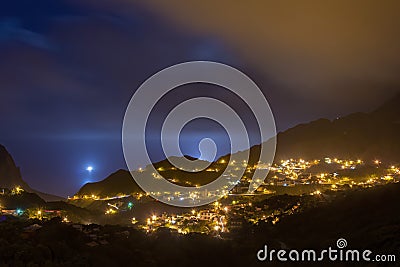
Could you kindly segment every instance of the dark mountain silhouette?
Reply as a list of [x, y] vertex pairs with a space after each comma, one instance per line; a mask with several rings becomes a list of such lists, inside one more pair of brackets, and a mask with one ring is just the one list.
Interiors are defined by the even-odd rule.
[[94, 194], [100, 196], [114, 196], [118, 194], [127, 194], [139, 192], [143, 192], [140, 188], [136, 183], [129, 172], [121, 169], [114, 173], [110, 175], [102, 181], [91, 183], [87, 183], [78, 191], [77, 195], [81, 196], [84, 195], [89, 195]]
[[0, 188], [11, 189], [15, 187], [19, 186], [28, 192], [34, 193], [38, 195], [46, 201], [50, 201], [63, 200], [63, 198], [49, 194], [44, 193], [33, 189], [23, 180], [19, 167], [17, 167], [12, 157], [9, 153], [4, 146], [0, 145]]
[[25, 190], [30, 191], [31, 189], [25, 181], [23, 181], [20, 171], [20, 170], [16, 165], [12, 157], [8, 152], [4, 146], [0, 145], [0, 187], [2, 188], [6, 188], [10, 189], [16, 187], [16, 186], [20, 186], [25, 189]]
[[[372, 112], [368, 113], [354, 113], [334, 120], [320, 119], [304, 124], [300, 124], [277, 135], [277, 146], [275, 158], [276, 161], [291, 158], [318, 159], [325, 157], [350, 158], [360, 158], [366, 161], [376, 159], [383, 160], [387, 162], [400, 162], [400, 139], [399, 139], [400, 127], [400, 92], [397, 95]], [[257, 158], [260, 146], [252, 146], [250, 154], [253, 158]], [[270, 140], [263, 144], [268, 145]]]

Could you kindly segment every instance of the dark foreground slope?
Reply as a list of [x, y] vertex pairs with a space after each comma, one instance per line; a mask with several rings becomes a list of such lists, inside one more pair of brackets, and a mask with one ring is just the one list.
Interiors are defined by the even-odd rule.
[[[293, 266], [293, 263], [278, 264], [278, 262], [257, 262], [256, 253], [266, 244], [271, 249], [300, 249], [305, 248], [319, 250], [330, 246], [336, 248], [336, 239], [345, 238], [349, 248], [362, 250], [369, 249], [375, 254], [394, 254], [399, 261], [400, 219], [398, 204], [400, 200], [400, 184], [392, 184], [363, 191], [347, 192], [346, 195], [322, 207], [310, 209], [301, 214], [292, 215], [276, 225], [268, 224], [256, 226], [245, 226], [242, 230], [220, 238], [193, 233], [185, 235], [175, 234], [164, 228], [148, 235], [131, 227], [105, 225], [105, 226], [87, 225], [82, 232], [55, 220], [48, 222], [37, 222], [43, 227], [33, 233], [21, 234], [26, 232], [25, 227], [34, 222], [0, 222], [0, 262], [12, 266], [24, 266], [34, 263], [38, 265], [57, 266], [198, 266]], [[354, 266], [354, 263], [333, 262], [323, 263], [319, 262], [311, 266]], [[355, 266], [398, 266], [398, 262], [387, 264], [363, 263]], [[299, 264], [304, 267], [311, 264]], [[92, 236], [96, 237], [94, 242]]]
[[[291, 216], [279, 224], [274, 229], [270, 236], [276, 240], [280, 240], [290, 247], [323, 247], [332, 246], [338, 238], [345, 238], [351, 247], [375, 250], [376, 251], [397, 252], [400, 245], [400, 184], [398, 183], [363, 190], [354, 192], [347, 192], [345, 196], [327, 205], [311, 209], [295, 216]], [[260, 234], [269, 229], [265, 224], [258, 228]]]

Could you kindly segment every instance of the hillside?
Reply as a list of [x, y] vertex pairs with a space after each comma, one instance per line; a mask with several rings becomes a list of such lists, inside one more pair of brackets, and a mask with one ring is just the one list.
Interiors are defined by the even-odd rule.
[[[92, 195], [92, 194], [103, 197], [108, 196], [114, 196], [118, 194], [124, 194], [139, 193], [143, 192], [127, 170], [120, 170], [111, 174], [106, 178], [100, 181], [86, 184], [78, 191], [77, 195], [81, 196], [86, 195]], [[163, 177], [173, 183], [184, 186], [194, 186], [197, 184], [206, 184], [216, 179], [222, 172], [225, 166], [216, 162], [207, 164], [211, 164], [210, 168], [214, 169], [218, 168], [219, 172], [206, 172], [206, 171], [190, 173], [190, 176], [184, 171], [177, 169], [167, 160], [154, 163], [154, 167], [163, 175]], [[151, 179], [152, 174], [148, 168], [144, 168], [144, 173], [134, 172], [134, 175], [149, 175]], [[186, 156], [190, 160], [194, 160], [196, 159]], [[179, 162], [179, 157], [174, 159]], [[186, 169], [190, 167], [184, 165]]]
[[21, 209], [34, 208], [45, 207], [46, 203], [45, 201], [36, 194], [34, 193], [22, 192], [19, 194], [8, 194], [0, 195], [0, 199], [2, 207], [4, 207], [8, 209], [16, 209], [20, 208]]
[[[356, 159], [360, 158], [366, 161], [378, 159], [390, 163], [400, 162], [400, 141], [398, 137], [400, 130], [400, 93], [371, 113], [354, 113], [344, 117], [333, 120], [321, 119], [305, 124], [301, 124], [278, 134], [275, 161], [292, 158], [300, 158], [313, 160], [326, 157], [349, 158]], [[120, 193], [127, 194], [142, 191], [138, 186], [127, 171], [120, 170], [99, 182], [86, 184], [79, 190], [78, 195], [92, 195], [110, 196]], [[221, 163], [220, 159], [210, 165], [210, 169], [218, 170], [211, 172], [196, 172], [189, 175], [183, 171], [177, 170], [166, 160], [154, 164], [155, 168], [162, 169], [163, 177], [174, 183], [185, 186], [191, 186], [207, 184], [220, 176], [227, 166]], [[260, 146], [253, 146], [250, 151], [250, 164], [257, 163]], [[220, 158], [228, 162], [230, 154]], [[234, 157], [241, 158], [242, 152], [238, 152]], [[267, 141], [264, 145], [268, 146], [271, 142]]]
[[105, 178], [104, 180], [98, 182], [90, 183], [85, 184], [78, 192], [77, 195], [92, 195], [92, 194], [100, 196], [114, 196], [118, 194], [128, 194], [138, 192], [143, 192], [133, 179], [129, 172], [121, 169]]

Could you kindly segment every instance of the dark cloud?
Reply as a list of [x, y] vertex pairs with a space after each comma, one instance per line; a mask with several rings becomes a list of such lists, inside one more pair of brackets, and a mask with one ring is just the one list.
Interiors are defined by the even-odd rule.
[[[321, 1], [294, 1], [290, 2], [274, 1], [182, 1], [178, 0], [168, 1], [150, 1], [141, 2], [153, 12], [160, 14], [186, 30], [210, 34], [218, 36], [235, 47], [237, 51], [277, 84], [284, 93], [293, 94], [330, 105], [343, 105], [344, 112], [348, 111], [352, 104], [353, 110], [368, 108], [392, 94], [399, 86], [398, 70], [400, 63], [400, 21], [399, 17], [400, 3], [396, 1], [335, 1], [331, 2]], [[358, 101], [360, 94], [364, 95], [362, 101]], [[119, 0], [126, 5], [131, 1]], [[384, 86], [374, 86], [379, 84]]]

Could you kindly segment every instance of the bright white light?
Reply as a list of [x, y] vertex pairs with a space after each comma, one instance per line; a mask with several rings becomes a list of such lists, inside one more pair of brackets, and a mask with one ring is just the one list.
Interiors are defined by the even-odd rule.
[[85, 169], [90, 172], [93, 171], [93, 167], [91, 166], [89, 166]]

